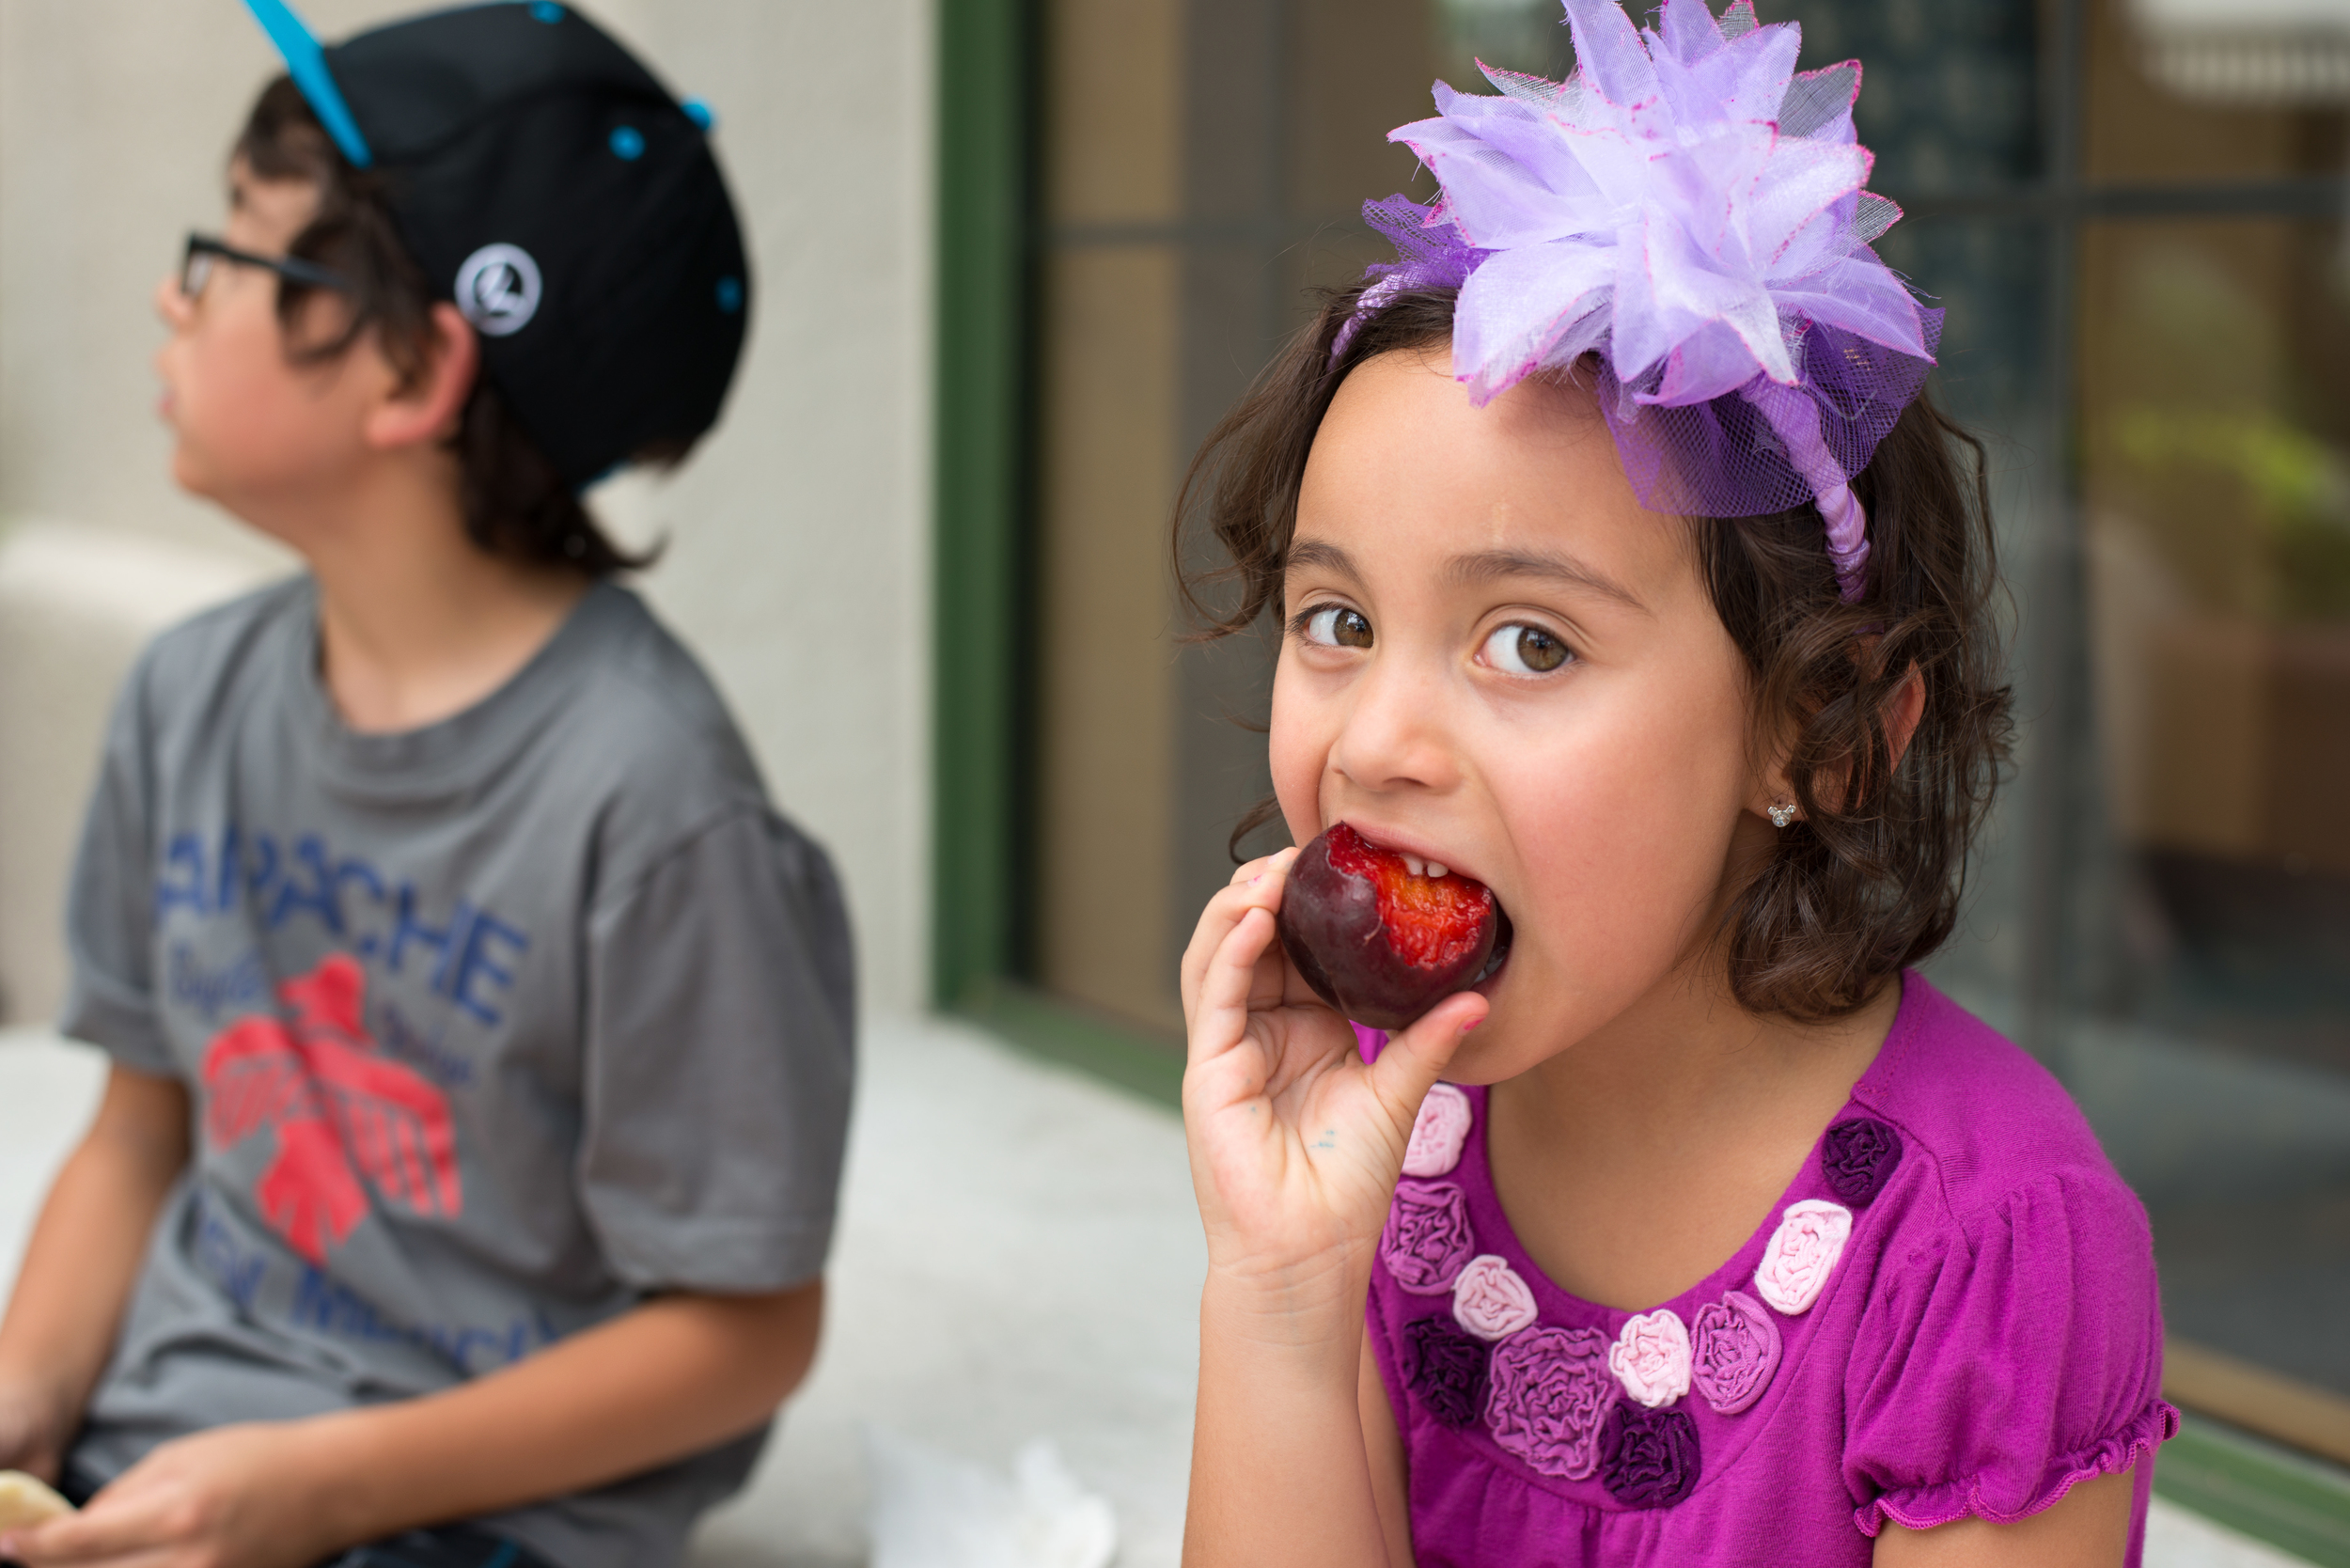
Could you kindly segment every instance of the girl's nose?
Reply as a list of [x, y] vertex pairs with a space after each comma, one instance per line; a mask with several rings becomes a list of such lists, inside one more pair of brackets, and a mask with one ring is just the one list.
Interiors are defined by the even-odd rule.
[[1442, 718], [1457, 698], [1440, 689], [1446, 683], [1443, 672], [1394, 651], [1372, 662], [1355, 685], [1345, 719], [1330, 755], [1330, 765], [1361, 789], [1371, 791], [1422, 789], [1442, 792], [1459, 782], [1460, 770], [1451, 737]]

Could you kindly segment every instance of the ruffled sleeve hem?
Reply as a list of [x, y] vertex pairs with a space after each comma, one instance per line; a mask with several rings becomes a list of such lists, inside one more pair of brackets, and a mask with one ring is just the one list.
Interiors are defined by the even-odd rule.
[[2069, 1455], [2058, 1457], [2046, 1466], [2040, 1483], [2022, 1506], [2009, 1509], [1993, 1504], [1983, 1497], [1990, 1476], [1977, 1475], [1931, 1485], [1888, 1490], [1854, 1513], [1856, 1526], [1864, 1535], [1874, 1538], [1888, 1521], [1910, 1529], [1925, 1530], [1972, 1515], [1995, 1524], [2010, 1524], [2041, 1513], [2060, 1500], [2078, 1482], [2128, 1470], [2179, 1431], [2179, 1412], [2158, 1398], [2119, 1431]]

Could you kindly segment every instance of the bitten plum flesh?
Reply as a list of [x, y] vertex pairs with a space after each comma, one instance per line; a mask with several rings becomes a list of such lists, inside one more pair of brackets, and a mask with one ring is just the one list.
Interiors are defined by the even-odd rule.
[[1342, 821], [1308, 843], [1291, 868], [1277, 919], [1278, 934], [1293, 966], [1321, 997], [1353, 1021], [1389, 1030], [1404, 1027], [1441, 1000], [1479, 980], [1493, 952], [1500, 916], [1491, 891], [1480, 883], [1454, 872], [1435, 877], [1416, 873], [1401, 854], [1371, 843]]

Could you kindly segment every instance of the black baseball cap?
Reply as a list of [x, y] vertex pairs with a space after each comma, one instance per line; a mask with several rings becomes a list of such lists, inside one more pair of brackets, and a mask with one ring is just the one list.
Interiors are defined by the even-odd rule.
[[735, 211], [708, 139], [713, 119], [700, 104], [677, 101], [633, 55], [572, 7], [549, 0], [502, 0], [418, 15], [322, 47], [284, 0], [246, 0], [315, 113], [351, 164], [379, 172], [400, 235], [433, 284], [478, 329], [486, 375], [566, 481], [583, 487], [650, 445], [691, 442], [715, 423], [742, 348], [749, 309], [749, 271]]

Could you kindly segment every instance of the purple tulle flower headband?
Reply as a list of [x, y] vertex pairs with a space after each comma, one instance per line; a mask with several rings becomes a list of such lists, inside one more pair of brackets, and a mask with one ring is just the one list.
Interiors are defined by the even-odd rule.
[[1365, 205], [1365, 218], [1397, 244], [1398, 260], [1375, 266], [1333, 357], [1386, 302], [1408, 289], [1454, 286], [1453, 369], [1480, 406], [1528, 375], [1600, 355], [1600, 404], [1642, 505], [1692, 516], [1749, 516], [1816, 503], [1843, 598], [1857, 602], [1866, 588], [1866, 514], [1849, 486], [1934, 367], [1943, 312], [1922, 307], [1869, 247], [1901, 215], [1897, 205], [1864, 189], [1873, 157], [1857, 143], [1851, 114], [1861, 76], [1856, 60], [1797, 75], [1798, 26], [1758, 25], [1750, 0], [1738, 0], [1717, 22], [1701, 0], [1665, 0], [1656, 29], [1639, 31], [1614, 0], [1563, 0], [1578, 69], [1565, 84], [1481, 67], [1502, 97], [1465, 96], [1435, 84], [1438, 116], [1391, 132], [1433, 171], [1443, 189], [1434, 210], [1397, 196]]

